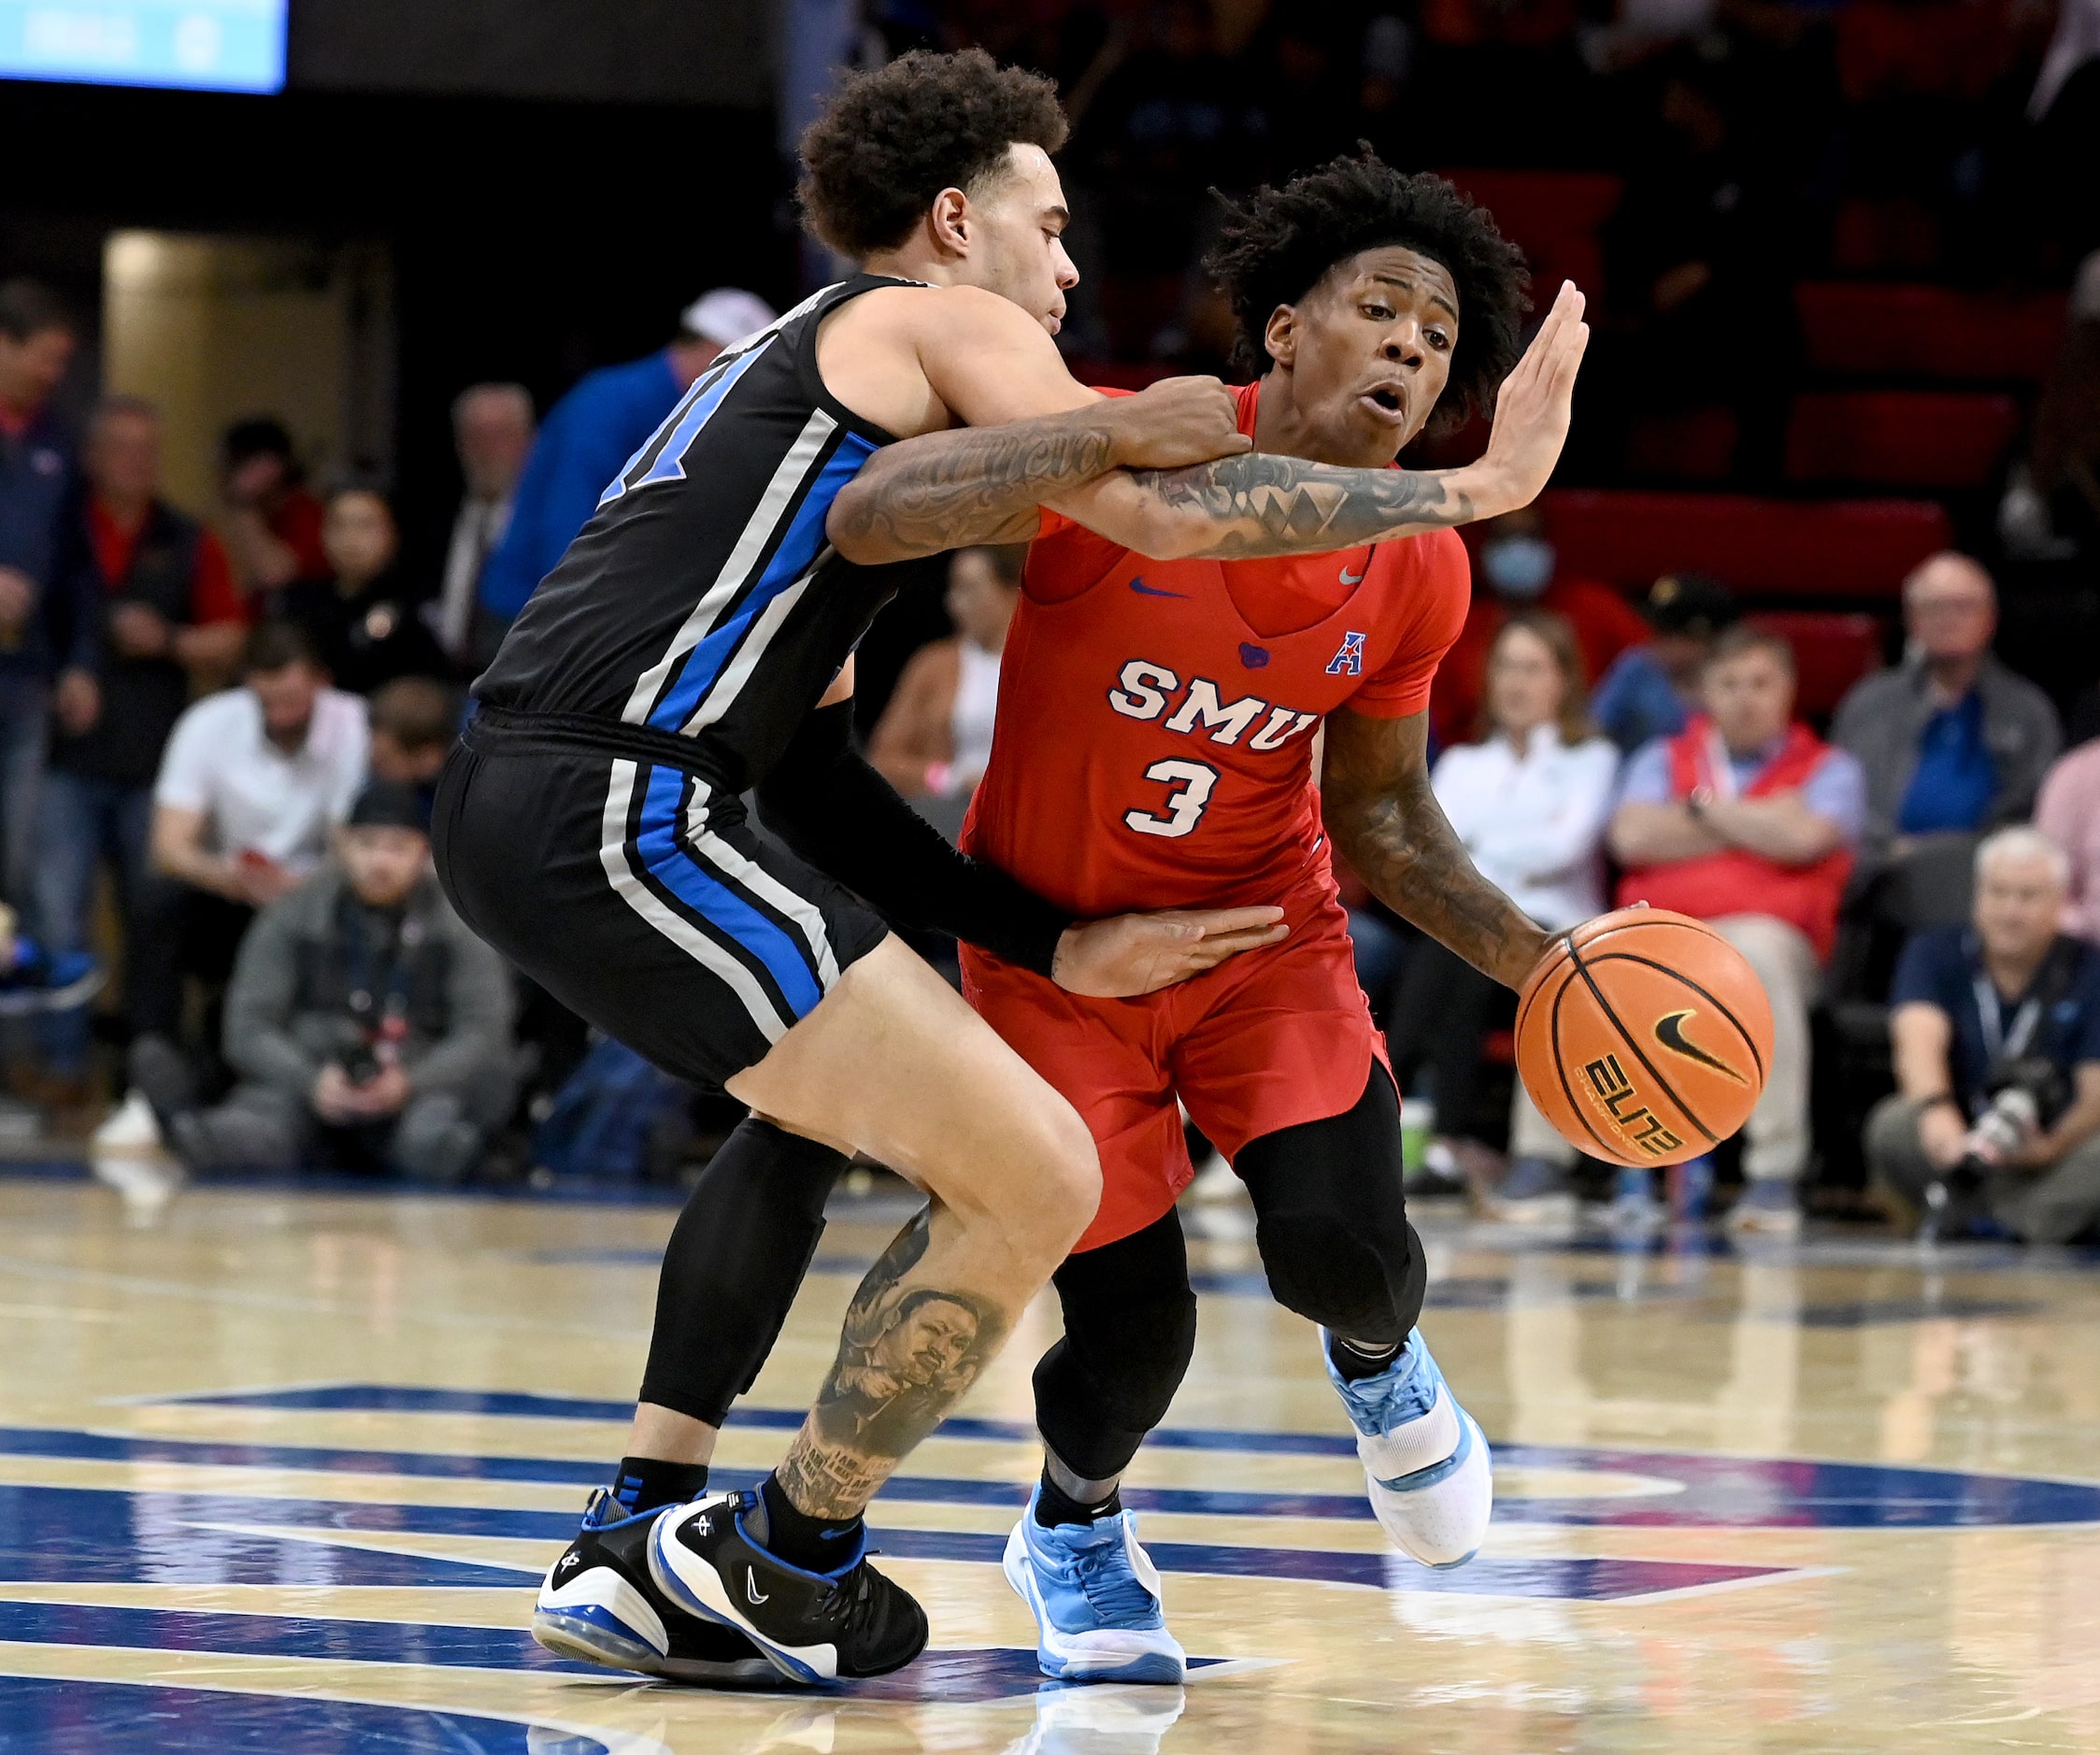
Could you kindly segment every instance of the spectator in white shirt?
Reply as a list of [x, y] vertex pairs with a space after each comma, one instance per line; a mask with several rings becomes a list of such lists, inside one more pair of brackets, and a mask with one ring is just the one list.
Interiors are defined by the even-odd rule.
[[520, 383], [485, 382], [468, 386], [454, 401], [451, 413], [456, 450], [465, 490], [456, 513], [438, 594], [426, 612], [432, 616], [432, 629], [449, 659], [464, 673], [477, 669], [492, 653], [495, 629], [478, 641], [476, 621], [480, 578], [486, 560], [501, 543], [510, 522], [517, 485], [535, 441], [536, 426], [532, 396]]
[[868, 762], [952, 839], [960, 829], [964, 810], [990, 760], [1003, 648], [1021, 598], [1025, 544], [960, 549], [950, 561], [945, 605], [956, 634], [921, 648], [906, 665], [868, 744]]
[[[168, 741], [155, 784], [150, 852], [159, 878], [130, 978], [149, 984], [136, 1005], [141, 1034], [133, 1050], [134, 1077], [158, 1104], [171, 1067], [189, 1063], [174, 1046], [179, 1032], [185, 977], [195, 977], [211, 995], [221, 994], [242, 935], [258, 910], [319, 866], [365, 778], [369, 741], [365, 703], [331, 687], [301, 629], [282, 621], [259, 624], [248, 640], [242, 686], [204, 697], [182, 713]], [[208, 1006], [206, 1034], [196, 1049], [208, 1051], [216, 1042], [215, 1006]]]
[[[1432, 772], [1434, 792], [1479, 870], [1545, 929], [1562, 931], [1602, 910], [1601, 847], [1618, 765], [1618, 751], [1588, 723], [1583, 668], [1574, 632], [1564, 618], [1549, 612], [1524, 612], [1507, 621], [1490, 650], [1479, 742], [1448, 749]], [[1393, 1009], [1392, 1049], [1403, 1075], [1427, 1063], [1437, 1116], [1434, 1164], [1453, 1166], [1477, 1184], [1493, 1177], [1494, 1155], [1465, 1133], [1473, 1120], [1482, 1046], [1506, 993], [1493, 982], [1437, 942], [1424, 937], [1412, 949]], [[1511, 1152], [1526, 1182], [1559, 1183], [1541, 1191], [1572, 1212], [1564, 1176], [1575, 1153], [1526, 1100], [1519, 1084], [1511, 1122]]]

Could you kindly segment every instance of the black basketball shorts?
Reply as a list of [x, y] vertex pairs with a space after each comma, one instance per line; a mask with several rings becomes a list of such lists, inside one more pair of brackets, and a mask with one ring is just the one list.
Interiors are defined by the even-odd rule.
[[471, 721], [440, 777], [432, 823], [436, 863], [445, 892], [468, 927], [584, 1020], [675, 1076], [713, 1088], [757, 1063], [889, 929], [843, 888], [754, 831], [738, 796], [717, 796], [705, 779], [664, 760], [667, 750], [614, 746], [521, 716], [484, 712]]

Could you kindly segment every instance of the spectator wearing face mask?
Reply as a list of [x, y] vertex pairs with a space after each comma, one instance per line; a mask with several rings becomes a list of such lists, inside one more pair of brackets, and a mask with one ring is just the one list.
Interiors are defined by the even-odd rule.
[[1677, 735], [1699, 709], [1700, 675], [1716, 636], [1737, 619], [1736, 601], [1724, 585], [1706, 575], [1687, 572], [1662, 576], [1650, 590], [1639, 607], [1651, 632], [1649, 640], [1623, 649], [1601, 678], [1592, 701], [1592, 718], [1622, 752], [1630, 754], [1656, 737]]
[[1436, 672], [1430, 721], [1440, 745], [1467, 737], [1480, 712], [1489, 652], [1505, 620], [1517, 609], [1536, 608], [1563, 616], [1573, 628], [1587, 675], [1602, 677], [1623, 650], [1650, 639], [1650, 626], [1615, 589], [1604, 582], [1564, 575], [1537, 508], [1524, 507], [1481, 523], [1478, 570], [1489, 590], [1475, 591], [1464, 628]]

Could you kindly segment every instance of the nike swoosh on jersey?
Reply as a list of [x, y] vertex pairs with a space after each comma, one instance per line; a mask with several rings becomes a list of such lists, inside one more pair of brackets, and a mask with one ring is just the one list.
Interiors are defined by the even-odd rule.
[[1683, 1034], [1683, 1021], [1696, 1014], [1693, 1009], [1688, 1008], [1664, 1014], [1654, 1025], [1654, 1036], [1665, 1048], [1695, 1063], [1718, 1071], [1740, 1084], [1748, 1084], [1748, 1080], [1733, 1067], [1686, 1038]]
[[1360, 585], [1365, 574], [1362, 572], [1352, 576], [1348, 570], [1345, 564], [1339, 573], [1340, 582], [1349, 586]]
[[1148, 586], [1140, 578], [1134, 578], [1129, 581], [1130, 587], [1136, 593], [1161, 597], [1179, 598], [1186, 598], [1188, 594]]

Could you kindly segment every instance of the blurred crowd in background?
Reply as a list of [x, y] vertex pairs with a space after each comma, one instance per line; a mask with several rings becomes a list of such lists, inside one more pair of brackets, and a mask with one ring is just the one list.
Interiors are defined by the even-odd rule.
[[[1418, 1181], [1509, 1223], [1566, 1222], [1585, 1203], [1636, 1228], [1730, 1198], [1732, 1223], [1785, 1233], [1811, 1207], [1950, 1234], [2069, 1242], [2100, 1220], [2100, 1], [1431, 0], [1299, 6], [899, 3], [870, 8], [861, 56], [972, 41], [1059, 76], [1076, 128], [1063, 161], [1081, 280], [1061, 344], [1084, 380], [1127, 387], [1173, 370], [1247, 376], [1199, 260], [1231, 193], [1370, 142], [1393, 164], [1443, 171], [1493, 211], [1548, 291], [1564, 276], [1585, 288], [1596, 333], [1564, 470], [1537, 507], [1469, 531], [1475, 606], [1432, 701], [1436, 793], [1484, 871], [1550, 929], [1640, 899], [1712, 920], [1758, 968], [1779, 1026], [1767, 1092], [1742, 1140], [1661, 1180], [1583, 1161], [1533, 1110], [1510, 1075], [1511, 997], [1370, 899], [1345, 871], [1361, 972], [1406, 1089]], [[544, 411], [518, 383], [461, 384], [451, 411], [460, 499], [443, 550], [404, 558], [388, 489], [306, 456], [266, 410], [221, 434], [218, 502], [178, 508], [160, 492], [161, 416], [149, 402], [109, 394], [76, 424], [57, 416], [81, 321], [42, 286], [0, 284], [0, 846], [7, 915], [0, 1027], [11, 1095], [0, 1125], [21, 1142], [91, 1129], [105, 1153], [166, 1149], [197, 1175], [318, 1168], [427, 1179], [677, 1176], [721, 1118], [515, 978], [453, 918], [428, 872], [427, 800], [479, 669], [616, 471], [717, 352], [773, 318], [753, 293], [720, 287], [679, 314], [661, 350], [589, 374]], [[905, 592], [863, 648], [861, 725], [876, 765], [952, 835], [989, 751], [1005, 629], [1024, 581], [1023, 550], [969, 550]], [[1479, 423], [1404, 461], [1450, 463], [1485, 441]]]

